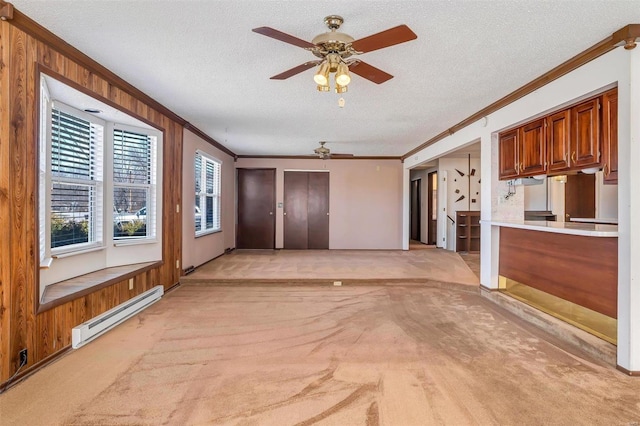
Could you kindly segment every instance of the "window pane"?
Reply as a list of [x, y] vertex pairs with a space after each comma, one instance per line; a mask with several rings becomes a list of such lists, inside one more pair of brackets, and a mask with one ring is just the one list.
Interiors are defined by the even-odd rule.
[[194, 219], [195, 221], [195, 231], [197, 232], [202, 230], [202, 219], [200, 201], [200, 196], [196, 196], [195, 199]]
[[213, 227], [214, 220], [213, 197], [207, 195], [206, 200], [206, 229], [212, 229]]
[[114, 130], [114, 157], [113, 162], [114, 182], [123, 183], [127, 183], [150, 184], [151, 162], [151, 145], [148, 135], [135, 133], [122, 130]]
[[114, 239], [133, 238], [147, 237], [147, 208], [148, 192], [147, 188], [118, 186], [114, 188]]
[[63, 112], [53, 109], [52, 112], [52, 145], [51, 149], [52, 175], [56, 176], [72, 178], [88, 179], [92, 178], [93, 161], [91, 148], [92, 132], [91, 123]]
[[90, 230], [89, 221], [94, 201], [95, 190], [89, 185], [81, 185], [61, 183], [54, 182], [52, 187], [51, 204], [51, 246], [52, 248], [76, 244], [87, 243], [93, 240], [90, 236]]

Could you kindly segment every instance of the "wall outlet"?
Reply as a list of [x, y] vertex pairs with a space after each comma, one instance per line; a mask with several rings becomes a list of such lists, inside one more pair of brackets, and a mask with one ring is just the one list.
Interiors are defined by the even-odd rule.
[[19, 352], [20, 368], [28, 363], [28, 353], [26, 348], [24, 349], [23, 349]]

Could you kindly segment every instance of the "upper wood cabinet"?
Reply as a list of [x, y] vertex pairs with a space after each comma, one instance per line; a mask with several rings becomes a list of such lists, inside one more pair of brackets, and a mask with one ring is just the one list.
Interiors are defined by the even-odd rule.
[[605, 183], [617, 183], [618, 158], [617, 147], [617, 89], [613, 89], [598, 97], [593, 98], [524, 125], [499, 134], [499, 178], [503, 180], [543, 174], [560, 174], [595, 167], [603, 167]]
[[518, 150], [520, 166], [519, 169], [519, 174], [528, 176], [546, 173], [546, 147], [545, 118], [535, 121], [523, 126], [519, 130], [519, 145]]
[[618, 178], [618, 93], [616, 88], [604, 94], [602, 100], [602, 137], [602, 159], [604, 179], [604, 184], [617, 184]]
[[546, 147], [545, 124], [544, 119], [540, 119], [521, 127], [499, 134], [499, 179], [513, 179], [518, 177], [544, 174], [546, 170]]
[[578, 167], [582, 168], [600, 165], [600, 118], [599, 114], [600, 106], [600, 98], [596, 98], [580, 104], [571, 109], [571, 119], [572, 123], [570, 165], [572, 167]]
[[519, 159], [518, 155], [519, 139], [518, 135], [519, 133], [519, 129], [516, 129], [499, 134], [499, 175], [500, 179], [513, 179], [519, 175]]
[[568, 109], [552, 114], [546, 118], [547, 128], [547, 142], [548, 164], [547, 168], [548, 172], [561, 171], [569, 168], [570, 136], [571, 127], [570, 124], [571, 111]]

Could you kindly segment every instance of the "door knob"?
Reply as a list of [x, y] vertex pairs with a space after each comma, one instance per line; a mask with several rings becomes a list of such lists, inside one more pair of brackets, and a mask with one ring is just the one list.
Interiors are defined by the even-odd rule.
[[284, 211], [283, 215], [287, 215], [286, 211], [285, 213]]
[[271, 215], [273, 215], [273, 212], [268, 213]]

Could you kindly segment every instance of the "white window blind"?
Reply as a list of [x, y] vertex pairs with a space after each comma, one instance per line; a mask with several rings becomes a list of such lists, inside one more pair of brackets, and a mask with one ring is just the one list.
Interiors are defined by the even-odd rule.
[[155, 153], [156, 138], [139, 131], [133, 131], [115, 127], [113, 135], [113, 181], [114, 201], [114, 239], [149, 238], [155, 236], [155, 204], [154, 200], [156, 168]]
[[221, 163], [201, 152], [197, 151], [195, 157], [195, 162], [194, 166], [195, 174], [195, 212], [194, 216], [195, 224], [195, 234], [199, 235], [214, 231], [221, 230], [220, 207], [221, 177]]
[[101, 200], [102, 184], [102, 145], [103, 127], [54, 106], [51, 111], [51, 135], [50, 164], [51, 184], [49, 188], [50, 218], [50, 246], [52, 250], [58, 248], [73, 249], [102, 240], [102, 205]]

